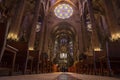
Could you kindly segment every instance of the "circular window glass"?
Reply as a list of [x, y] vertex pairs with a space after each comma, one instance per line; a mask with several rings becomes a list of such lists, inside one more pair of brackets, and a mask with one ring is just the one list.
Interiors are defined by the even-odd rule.
[[67, 4], [59, 4], [54, 10], [55, 15], [59, 18], [63, 19], [70, 18], [68, 17], [72, 16], [73, 12], [73, 10], [71, 6]]

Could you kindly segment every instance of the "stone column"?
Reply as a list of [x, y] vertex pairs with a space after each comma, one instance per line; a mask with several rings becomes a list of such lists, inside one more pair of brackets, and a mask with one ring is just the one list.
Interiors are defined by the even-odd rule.
[[8, 38], [17, 39], [18, 39], [18, 36], [20, 28], [21, 23], [23, 16], [23, 12], [24, 14], [26, 0], [21, 0], [20, 4], [19, 2], [18, 10], [16, 10], [16, 13], [13, 20], [14, 20], [12, 24], [11, 25], [10, 31], [8, 35]]
[[92, 44], [92, 48], [93, 50], [98, 49], [96, 50], [100, 49], [100, 42], [99, 42], [97, 33], [93, 31], [91, 37]]
[[[114, 8], [113, 7], [112, 0], [103, 0], [104, 7], [105, 9], [105, 13], [107, 14], [105, 14], [107, 21], [108, 25], [111, 35], [112, 39], [113, 38], [117, 37], [115, 36], [120, 37], [120, 29], [117, 23], [117, 18], [115, 14]], [[109, 71], [109, 76], [110, 76], [114, 75], [112, 74], [113, 72], [112, 71], [110, 62], [109, 57], [109, 52], [108, 47], [109, 49], [108, 45], [108, 41], [106, 41], [106, 49], [107, 61], [106, 61], [107, 63], [107, 67]]]
[[78, 46], [79, 50], [79, 54], [82, 53], [83, 53], [83, 35], [82, 30], [82, 26], [80, 26], [78, 30], [79, 30], [78, 33], [78, 41], [79, 45]]
[[[49, 38], [50, 37], [50, 33], [48, 28], [48, 25], [46, 25], [45, 34], [44, 36], [46, 37], [44, 39], [45, 41], [44, 41], [44, 48], [43, 51], [48, 53], [48, 45], [49, 43], [48, 42], [49, 42], [49, 39], [51, 39]], [[47, 21], [46, 21], [47, 22]], [[47, 23], [46, 24], [47, 24]]]
[[[44, 43], [43, 47], [44, 45], [43, 50], [44, 52], [48, 53], [48, 43], [50, 34], [49, 31], [47, 22], [47, 18], [46, 20], [45, 31], [44, 39]], [[46, 18], [48, 14], [49, 5], [49, 1], [47, 1], [45, 7], [46, 5], [45, 16]]]
[[85, 14], [83, 12], [82, 19], [82, 30], [83, 36], [82, 34], [83, 42], [83, 51], [86, 51], [88, 47], [88, 39], [89, 41], [88, 37], [89, 38], [87, 34], [88, 33], [87, 30], [87, 26], [85, 20], [86, 22], [85, 18]]
[[[96, 31], [97, 29], [96, 30], [97, 26], [94, 15], [92, 1], [91, 0], [87, 0], [88, 11], [90, 15], [90, 19], [92, 26], [92, 40], [95, 39], [96, 41], [92, 43], [92, 49], [99, 47], [97, 48], [101, 47], [98, 45], [100, 44], [95, 42], [98, 42], [98, 36]], [[94, 69], [96, 75], [96, 69], [95, 58], [94, 60]], [[94, 34], [95, 36], [96, 37], [93, 36]], [[93, 45], [93, 43], [94, 43], [94, 44]], [[93, 54], [94, 56], [94, 53]]]
[[[3, 38], [0, 38], [4, 41], [0, 43], [3, 43], [1, 44], [0, 45], [0, 62], [1, 62], [4, 52], [6, 44], [8, 31], [9, 29], [10, 23], [10, 19], [7, 21], [6, 21], [3, 23], [0, 22], [0, 27], [3, 27], [3, 29], [0, 28], [4, 33], [3, 33], [1, 37]], [[1, 33], [0, 32], [0, 34], [1, 34]], [[3, 34], [4, 34], [4, 35], [3, 36]]]
[[44, 47], [43, 49], [44, 45], [45, 40], [44, 42], [45, 36], [45, 19], [44, 19], [41, 25], [40, 36], [38, 49], [39, 51], [38, 59], [37, 68], [37, 73], [40, 73], [38, 72], [39, 70], [40, 58], [41, 52], [42, 54]]
[[30, 36], [29, 45], [29, 50], [34, 50], [34, 46], [36, 34], [36, 27], [38, 20], [40, 9], [40, 0], [36, 0], [34, 13], [33, 20], [31, 27], [32, 27]]
[[114, 34], [120, 33], [120, 29], [117, 22], [117, 18], [115, 14], [115, 13], [112, 2], [110, 1], [112, 0], [103, 0], [103, 3], [105, 11], [105, 15], [108, 23], [109, 29], [111, 33], [111, 35], [116, 35]]
[[42, 52], [46, 51], [45, 50], [46, 41], [45, 43], [46, 39], [46, 19], [44, 19], [43, 27], [42, 32], [41, 39], [40, 46], [39, 46]]
[[[93, 37], [95, 38], [93, 39], [97, 41], [93, 43], [95, 43], [95, 47], [100, 47], [100, 46], [97, 33], [97, 23], [95, 19], [93, 9], [91, 0], [87, 0], [88, 8], [89, 13], [90, 15], [90, 19], [92, 26], [91, 25], [92, 29], [92, 35], [95, 35]], [[94, 46], [93, 47], [94, 49]]]

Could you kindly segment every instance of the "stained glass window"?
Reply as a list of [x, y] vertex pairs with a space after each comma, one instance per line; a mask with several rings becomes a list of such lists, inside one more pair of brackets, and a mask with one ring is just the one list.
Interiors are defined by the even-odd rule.
[[71, 40], [69, 43], [69, 52], [72, 57], [73, 55], [73, 42]]
[[36, 32], [39, 32], [41, 27], [41, 23], [37, 23], [36, 28]]
[[54, 44], [54, 55], [55, 57], [58, 49], [58, 44], [57, 39]]
[[59, 4], [54, 10], [55, 15], [59, 18], [63, 19], [70, 18], [68, 17], [72, 16], [73, 12], [73, 10], [71, 6], [67, 4]]

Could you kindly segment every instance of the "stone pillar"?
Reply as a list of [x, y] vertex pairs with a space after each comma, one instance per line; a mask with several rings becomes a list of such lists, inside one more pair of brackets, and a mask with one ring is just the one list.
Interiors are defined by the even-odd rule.
[[43, 51], [47, 53], [48, 53], [48, 46], [49, 42], [48, 44], [50, 37], [49, 39], [50, 35], [49, 30], [48, 31], [48, 27], [46, 24], [45, 33], [44, 37], [45, 35], [44, 41], [45, 39], [44, 43], [44, 47]]
[[[0, 26], [4, 28], [2, 29], [0, 28], [4, 33], [0, 36], [3, 42], [0, 42], [3, 44], [0, 44], [0, 62], [1, 62], [4, 52], [6, 44], [8, 31], [9, 29], [10, 23], [10, 19], [7, 20], [9, 21], [6, 21], [3, 23], [0, 22]], [[1, 34], [1, 33], [0, 32], [0, 34]], [[4, 34], [4, 35], [3, 36], [3, 34]]]
[[83, 51], [86, 51], [88, 47], [88, 43], [89, 39], [87, 38], [89, 38], [87, 34], [88, 33], [87, 30], [87, 26], [85, 20], [86, 22], [85, 15], [83, 12], [82, 19], [82, 30], [83, 36], [82, 34], [83, 42]]
[[92, 40], [91, 44], [92, 42], [92, 48], [93, 50], [97, 50], [101, 48], [100, 43], [98, 39], [98, 37], [97, 33], [93, 31], [91, 37], [91, 42]]
[[88, 9], [90, 15], [90, 19], [92, 26], [92, 35], [93, 37], [92, 38], [97, 41], [93, 42], [94, 43], [96, 44], [92, 46], [94, 47], [92, 48], [99, 48], [100, 46], [97, 33], [97, 28], [96, 30], [97, 26], [97, 22], [95, 20], [94, 14], [92, 6], [92, 4], [91, 0], [87, 0], [88, 8]]
[[82, 27], [80, 26], [78, 30], [79, 30], [78, 33], [78, 41], [79, 45], [78, 46], [79, 50], [79, 54], [82, 53], [83, 53], [83, 38]]
[[44, 19], [42, 24], [41, 25], [40, 36], [38, 49], [39, 51], [38, 59], [37, 68], [37, 73], [40, 73], [38, 72], [39, 70], [40, 59], [41, 53], [42, 53], [44, 48], [43, 49], [44, 45], [45, 41], [44, 42], [45, 36], [45, 19]]
[[[95, 20], [95, 17], [94, 18], [93, 5], [92, 5], [92, 1], [91, 0], [87, 0], [88, 11], [90, 15], [90, 20], [92, 25], [92, 42], [93, 42], [92, 44], [92, 49], [101, 47], [99, 46], [99, 42], [98, 42], [98, 36], [96, 31], [97, 29], [96, 28], [97, 28], [97, 25]], [[95, 65], [95, 61], [94, 61], [94, 70], [96, 75], [96, 65]], [[93, 42], [93, 39], [95, 39], [97, 41]], [[95, 37], [93, 35], [95, 35]], [[95, 43], [93, 44], [93, 43]], [[93, 54], [94, 55], [94, 53]], [[98, 43], [97, 42], [98, 42]], [[94, 59], [95, 60], [95, 59]]]
[[9, 38], [17, 40], [18, 38], [18, 36], [19, 32], [22, 19], [25, 8], [25, 6], [26, 0], [21, 0], [18, 7], [18, 10], [16, 10], [16, 13], [13, 20], [14, 20], [11, 25], [10, 31], [8, 35], [8, 39]]
[[45, 41], [46, 38], [46, 19], [44, 19], [44, 22], [42, 28], [41, 36], [39, 48], [40, 48], [41, 52], [44, 52], [45, 50], [46, 41], [45, 43], [46, 39]]
[[105, 15], [108, 23], [109, 29], [111, 33], [111, 35], [117, 35], [115, 34], [120, 33], [120, 29], [117, 22], [117, 18], [115, 14], [115, 13], [112, 2], [110, 1], [112, 0], [103, 0], [104, 7], [105, 11]]
[[[43, 33], [45, 33], [44, 38], [44, 44], [43, 47], [44, 45], [43, 50], [44, 52], [48, 53], [48, 44], [50, 33], [49, 32], [47, 22], [47, 18], [45, 22], [46, 22], [45, 28], [45, 32]], [[49, 5], [49, 1], [47, 1], [45, 5], [46, 7], [45, 13], [45, 17], [47, 17], [48, 13]]]
[[40, 9], [40, 0], [36, 0], [35, 8], [34, 12], [33, 21], [31, 26], [32, 26], [30, 37], [29, 44], [29, 50], [34, 50], [34, 46], [36, 34], [36, 27], [38, 20]]

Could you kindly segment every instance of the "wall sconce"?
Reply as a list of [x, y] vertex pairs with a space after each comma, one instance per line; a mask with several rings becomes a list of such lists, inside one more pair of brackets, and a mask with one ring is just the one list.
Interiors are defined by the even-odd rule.
[[94, 48], [94, 51], [101, 51], [101, 48]]
[[111, 41], [115, 41], [119, 39], [120, 39], [120, 33], [114, 33], [116, 34], [112, 34], [111, 37]]
[[33, 47], [29, 47], [29, 50], [32, 51], [35, 49]]
[[9, 33], [7, 39], [18, 41], [19, 39], [17, 35], [13, 33]]

